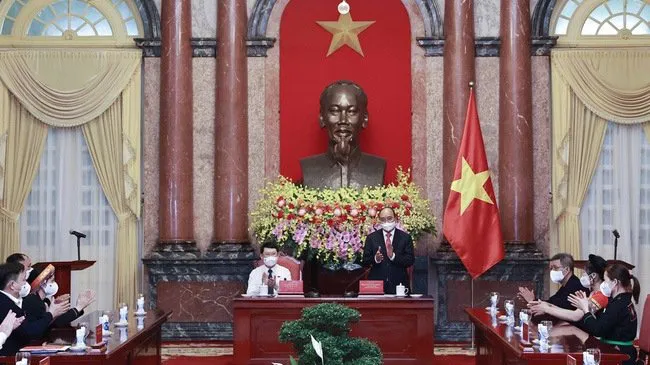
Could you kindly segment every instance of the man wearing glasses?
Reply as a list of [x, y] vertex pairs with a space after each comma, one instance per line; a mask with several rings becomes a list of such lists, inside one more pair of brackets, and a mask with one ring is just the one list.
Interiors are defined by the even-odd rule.
[[363, 265], [371, 267], [367, 280], [380, 280], [384, 281], [384, 292], [388, 294], [395, 294], [397, 286], [401, 284], [408, 288], [410, 281], [406, 269], [414, 264], [414, 247], [412, 237], [407, 233], [396, 228], [396, 218], [393, 209], [386, 207], [380, 211], [379, 218], [382, 228], [374, 232], [367, 236], [364, 248]]

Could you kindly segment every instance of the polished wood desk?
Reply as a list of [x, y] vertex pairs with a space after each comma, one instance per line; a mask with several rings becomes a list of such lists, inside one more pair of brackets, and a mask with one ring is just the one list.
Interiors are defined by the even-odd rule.
[[434, 310], [432, 298], [395, 298], [391, 297], [355, 298], [326, 297], [322, 298], [305, 298], [301, 297], [254, 298], [238, 298], [234, 300], [234, 365], [255, 364], [267, 365], [273, 362], [286, 363], [293, 352], [292, 345], [279, 342], [278, 337], [281, 325], [286, 321], [299, 319], [303, 308], [329, 302], [339, 303], [361, 311], [361, 321], [352, 325], [351, 336], [365, 338], [377, 343], [383, 354], [384, 359], [383, 364], [411, 364], [423, 365], [432, 363], [434, 331], [433, 320]]
[[[161, 347], [161, 326], [167, 320], [171, 313], [158, 310], [150, 310], [144, 318], [142, 329], [138, 329], [137, 319], [131, 313], [129, 317], [129, 325], [125, 328], [116, 328], [111, 324], [112, 335], [108, 337], [106, 352], [85, 352], [81, 353], [65, 352], [43, 355], [33, 355], [31, 363], [36, 364], [42, 359], [49, 356], [51, 365], [63, 364], [86, 365], [120, 365], [124, 364], [135, 365], [161, 365], [160, 351]], [[87, 338], [85, 343], [89, 346], [95, 344], [94, 328], [98, 322], [98, 318], [102, 311], [95, 311], [84, 316], [72, 323], [73, 327], [82, 322], [87, 323], [93, 332]], [[52, 332], [50, 339], [56, 343], [65, 343], [70, 344], [75, 342], [75, 335], [74, 328], [67, 330], [58, 329]], [[0, 364], [15, 364], [14, 357], [0, 357]]]
[[[575, 327], [567, 325], [552, 327], [549, 350], [541, 353], [540, 348], [531, 344], [522, 343], [520, 335], [514, 331], [510, 331], [506, 325], [498, 322], [494, 323], [489, 313], [483, 308], [466, 308], [470, 320], [475, 326], [475, 343], [477, 351], [476, 360], [476, 365], [535, 364], [566, 364], [568, 354], [573, 356], [580, 365], [582, 361], [582, 352], [588, 348], [601, 348], [601, 365], [610, 365], [619, 364], [629, 357], [619, 352], [612, 346], [603, 343]], [[536, 331], [531, 327], [530, 340], [537, 337]]]

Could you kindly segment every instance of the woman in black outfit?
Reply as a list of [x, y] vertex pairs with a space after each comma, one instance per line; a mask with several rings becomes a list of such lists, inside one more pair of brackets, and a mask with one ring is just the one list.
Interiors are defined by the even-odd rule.
[[637, 357], [637, 352], [633, 344], [637, 331], [637, 315], [632, 298], [637, 304], [640, 293], [640, 286], [638, 281], [625, 266], [618, 264], [608, 265], [605, 271], [604, 280], [600, 287], [603, 294], [609, 297], [609, 302], [605, 310], [595, 314], [589, 312], [589, 302], [587, 298], [579, 293], [569, 297], [570, 302], [585, 313], [579, 326], [591, 335], [599, 338], [601, 342], [616, 346], [623, 353], [629, 355], [630, 359], [621, 364], [626, 365], [634, 365]]

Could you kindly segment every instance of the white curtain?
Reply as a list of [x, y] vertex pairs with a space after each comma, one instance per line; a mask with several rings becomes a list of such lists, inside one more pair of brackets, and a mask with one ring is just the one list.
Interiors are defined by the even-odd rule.
[[89, 288], [97, 291], [97, 301], [88, 310], [113, 308], [114, 288], [116, 216], [107, 201], [100, 185], [80, 127], [74, 128], [50, 128], [38, 173], [20, 218], [21, 240], [21, 250], [31, 256], [34, 261], [71, 261], [77, 259], [76, 238], [68, 233], [73, 229], [87, 234], [87, 239], [82, 239], [81, 259], [97, 261], [94, 265], [86, 270], [73, 272], [71, 290], [73, 306], [80, 291]]
[[582, 259], [586, 259], [591, 252], [608, 259], [614, 259], [614, 238], [612, 231], [616, 228], [620, 234], [618, 245], [617, 258], [636, 266], [633, 273], [641, 282], [641, 295], [637, 311], [641, 316], [646, 295], [650, 292], [650, 268], [647, 264], [650, 260], [650, 144], [646, 138], [642, 124], [628, 125], [608, 123], [607, 129], [597, 168], [590, 185], [587, 196], [580, 211], [581, 233], [581, 247]]

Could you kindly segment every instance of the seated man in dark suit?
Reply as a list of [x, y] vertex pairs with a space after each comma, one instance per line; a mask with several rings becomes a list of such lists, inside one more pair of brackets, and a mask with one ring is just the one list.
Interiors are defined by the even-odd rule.
[[[22, 307], [23, 298], [28, 295], [31, 287], [26, 281], [26, 272], [22, 264], [14, 263], [0, 264], [0, 307], [0, 318], [4, 318], [12, 310], [18, 318], [25, 316], [25, 312]], [[47, 313], [40, 319], [33, 321], [26, 317], [22, 324], [13, 331], [7, 339], [0, 351], [0, 356], [12, 356], [22, 348], [27, 345], [32, 341], [41, 340], [50, 323], [55, 318], [62, 314], [69, 309], [69, 303], [53, 303], [48, 309]]]
[[409, 281], [407, 268], [414, 264], [414, 245], [411, 236], [407, 233], [395, 228], [396, 224], [395, 212], [388, 207], [381, 210], [379, 214], [382, 229], [374, 232], [367, 236], [364, 248], [363, 266], [372, 266], [368, 276], [368, 280], [384, 280], [384, 293], [395, 294], [396, 290], [396, 286], [401, 284], [409, 288]]
[[[568, 300], [569, 295], [578, 291], [582, 291], [589, 295], [590, 290], [582, 286], [579, 278], [574, 275], [574, 259], [570, 254], [564, 253], [559, 253], [552, 257], [549, 264], [551, 281], [561, 285], [560, 289], [546, 301], [549, 303], [561, 308], [572, 310], [576, 308]], [[535, 301], [535, 295], [533, 291], [527, 288], [519, 287], [519, 296], [524, 299], [527, 303], [531, 303]]]

